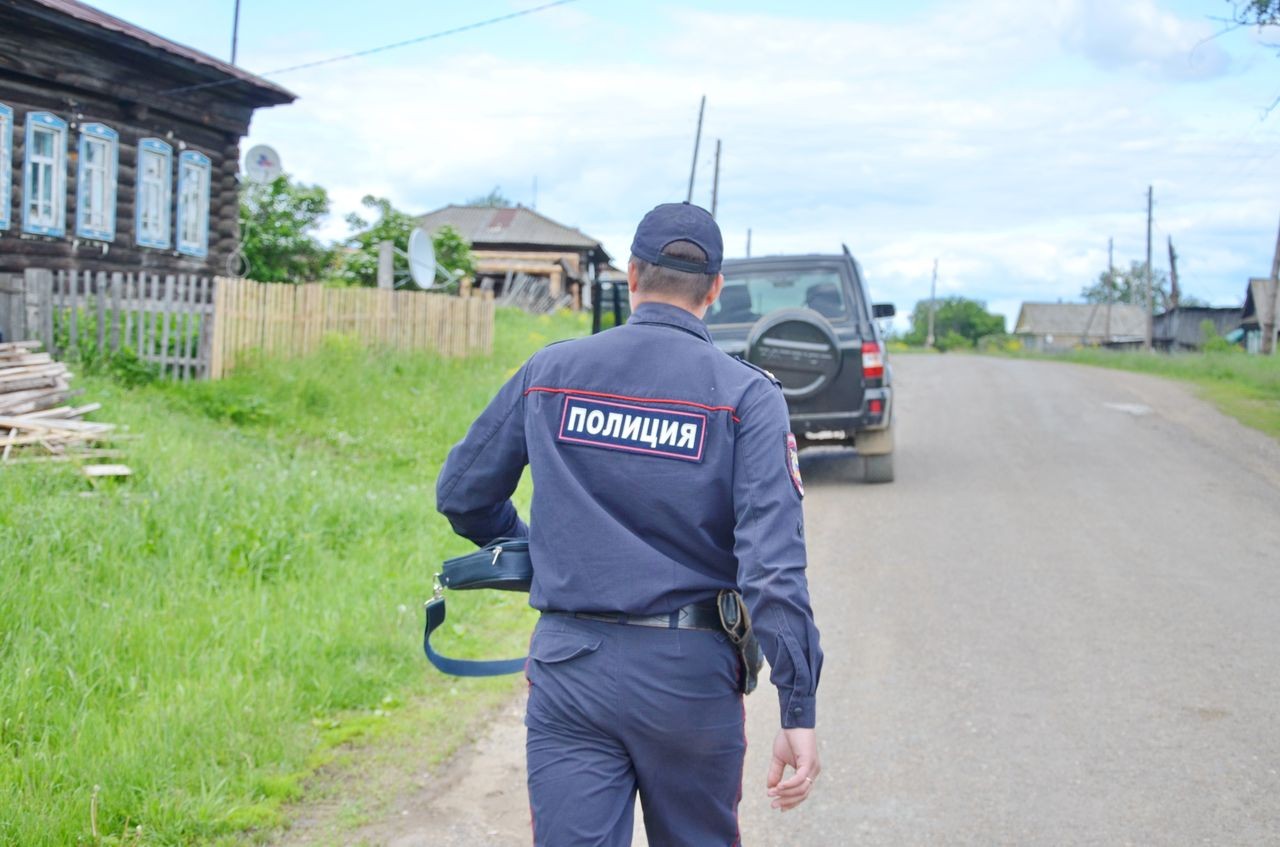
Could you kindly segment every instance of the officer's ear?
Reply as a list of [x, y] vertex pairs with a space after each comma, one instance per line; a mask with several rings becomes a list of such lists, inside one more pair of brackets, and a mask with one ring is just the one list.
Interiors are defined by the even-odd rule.
[[722, 290], [724, 283], [724, 275], [718, 273], [707, 295], [703, 305], [709, 308], [719, 296]]
[[639, 275], [638, 267], [634, 258], [629, 260], [627, 270], [627, 280], [629, 293], [633, 295], [637, 292]]

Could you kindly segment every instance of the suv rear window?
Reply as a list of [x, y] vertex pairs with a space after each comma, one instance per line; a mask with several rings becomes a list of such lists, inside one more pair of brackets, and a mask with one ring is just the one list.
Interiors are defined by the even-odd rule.
[[752, 323], [768, 313], [785, 308], [809, 308], [828, 318], [843, 318], [848, 312], [844, 288], [839, 271], [833, 268], [799, 271], [773, 270], [727, 275], [720, 297], [709, 309], [705, 317], [706, 324], [727, 324]]

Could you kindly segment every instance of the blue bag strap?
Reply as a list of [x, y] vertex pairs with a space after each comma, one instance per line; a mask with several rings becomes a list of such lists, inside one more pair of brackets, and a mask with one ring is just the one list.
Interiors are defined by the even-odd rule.
[[462, 677], [483, 677], [504, 675], [523, 672], [528, 657], [504, 660], [462, 660], [445, 657], [434, 651], [430, 644], [430, 636], [445, 622], [446, 612], [444, 597], [436, 597], [425, 604], [426, 623], [424, 632], [423, 647], [427, 658], [437, 669], [446, 674]]

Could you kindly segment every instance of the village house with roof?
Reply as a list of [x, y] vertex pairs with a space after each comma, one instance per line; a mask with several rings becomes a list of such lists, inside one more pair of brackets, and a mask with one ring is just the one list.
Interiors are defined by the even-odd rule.
[[1022, 303], [1013, 332], [1028, 350], [1040, 352], [1062, 351], [1081, 346], [1141, 344], [1145, 338], [1147, 323], [1146, 313], [1142, 306], [1126, 304], [1051, 303]]
[[476, 272], [475, 286], [501, 295], [520, 275], [545, 280], [549, 297], [554, 299], [569, 298], [576, 309], [589, 302], [591, 284], [603, 273], [612, 269], [609, 255], [599, 240], [524, 206], [505, 207], [450, 205], [418, 218], [419, 226], [429, 234], [449, 225], [471, 246]]
[[166, 39], [75, 0], [0, 0], [0, 223], [0, 332], [11, 335], [14, 288], [27, 268], [214, 275], [224, 273], [239, 244], [239, 148], [255, 109], [292, 103], [296, 97], [288, 90], [204, 53]]

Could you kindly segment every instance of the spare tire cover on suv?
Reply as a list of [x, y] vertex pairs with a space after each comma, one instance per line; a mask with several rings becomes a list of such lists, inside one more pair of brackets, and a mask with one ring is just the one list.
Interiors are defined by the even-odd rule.
[[804, 399], [817, 395], [833, 383], [840, 371], [841, 355], [838, 341], [831, 325], [823, 316], [811, 309], [796, 308], [779, 310], [763, 317], [752, 327], [748, 335], [745, 357], [747, 361], [772, 373], [782, 385], [783, 394], [790, 399]]

